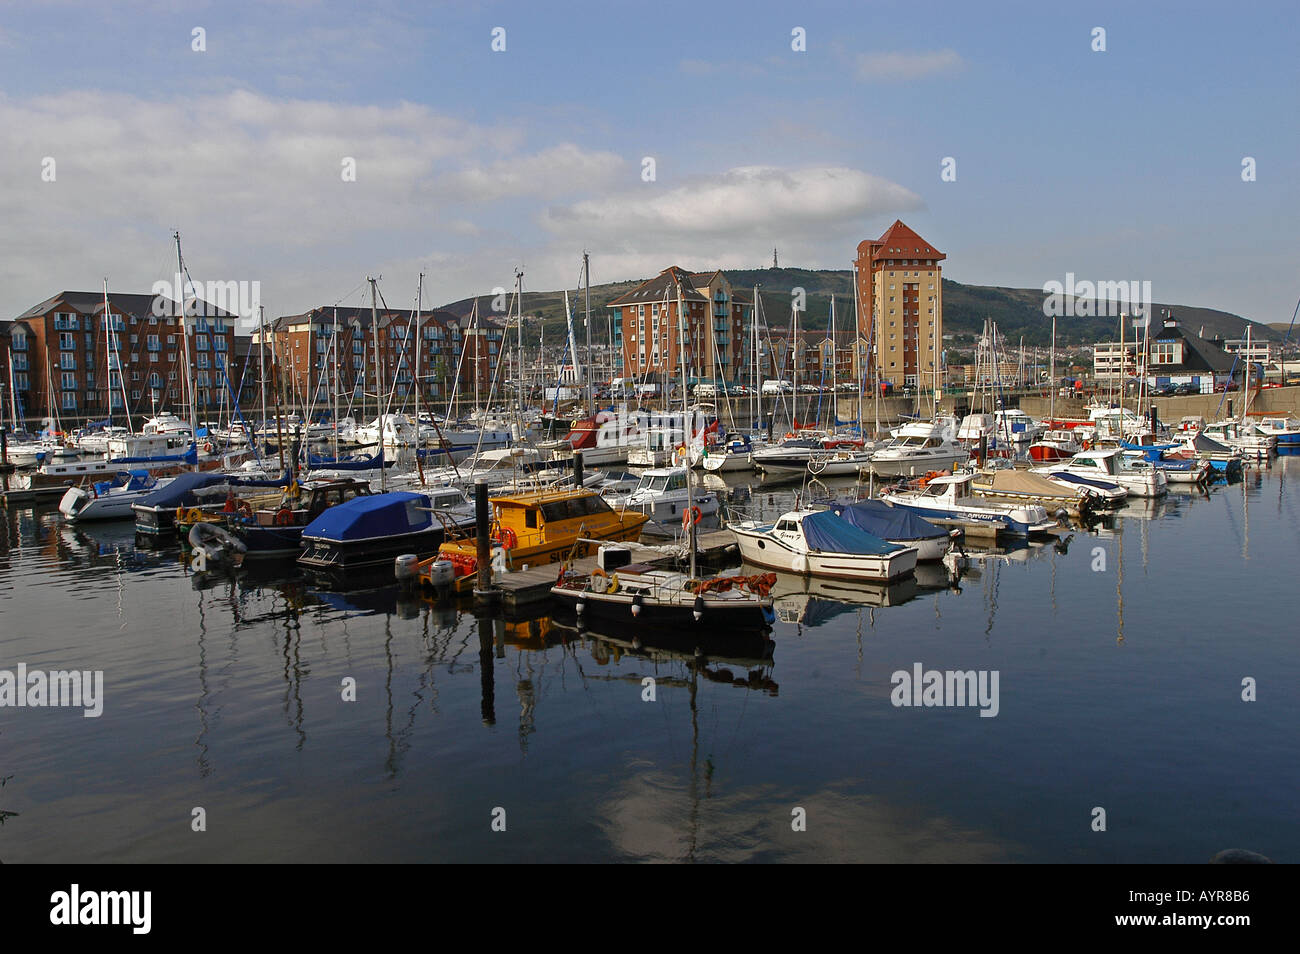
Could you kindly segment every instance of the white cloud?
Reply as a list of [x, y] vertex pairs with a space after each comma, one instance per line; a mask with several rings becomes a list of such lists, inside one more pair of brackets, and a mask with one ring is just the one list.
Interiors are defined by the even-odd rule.
[[817, 228], [880, 214], [913, 210], [923, 207], [920, 197], [901, 186], [869, 173], [842, 167], [815, 167], [789, 170], [767, 166], [736, 167], [720, 175], [695, 179], [666, 189], [654, 181], [614, 196], [580, 201], [568, 207], [552, 207], [543, 214], [543, 225], [556, 234], [628, 236], [637, 235], [733, 235], [744, 230], [763, 229], [782, 234], [806, 235]]
[[559, 196], [611, 185], [618, 173], [626, 171], [627, 163], [623, 158], [613, 153], [587, 151], [567, 142], [531, 155], [500, 160], [462, 171], [451, 178], [449, 185], [461, 198], [488, 201], [520, 195]]
[[883, 81], [902, 81], [919, 79], [938, 74], [954, 71], [964, 65], [961, 56], [951, 48], [936, 51], [914, 52], [883, 52], [859, 54], [856, 61], [856, 72], [860, 79]]

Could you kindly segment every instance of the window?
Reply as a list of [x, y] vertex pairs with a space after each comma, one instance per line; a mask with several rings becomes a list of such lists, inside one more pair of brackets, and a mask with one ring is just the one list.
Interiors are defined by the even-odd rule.
[[59, 346], [60, 350], [73, 350], [75, 347], [75, 339], [73, 334], [65, 332], [59, 334]]
[[25, 391], [29, 390], [28, 375], [25, 373], [15, 375], [15, 388], [19, 391]]
[[12, 333], [11, 342], [11, 350], [16, 351], [27, 351], [27, 339], [25, 333], [16, 331]]
[[75, 390], [77, 386], [76, 374], [66, 372], [61, 375], [62, 387], [63, 390]]
[[201, 352], [203, 351], [207, 351], [209, 346], [208, 339], [202, 336], [196, 336], [196, 349]]
[[[141, 391], [137, 389], [131, 391], [131, 399], [134, 401], [139, 401], [141, 397]], [[118, 400], [115, 394], [115, 404]]]
[[173, 383], [176, 379], [176, 373], [175, 369], [168, 372], [168, 381]]
[[74, 353], [68, 352], [60, 353], [60, 367], [65, 370], [76, 370], [76, 357]]
[[140, 374], [138, 370], [133, 369], [131, 372], [131, 382], [138, 382], [140, 379]]
[[157, 390], [162, 388], [162, 379], [160, 373], [154, 372], [150, 374], [149, 383], [150, 388]]
[[77, 407], [77, 399], [75, 391], [65, 391], [62, 396], [62, 409], [75, 411]]
[[174, 346], [176, 337], [173, 333], [166, 336], [166, 342], [168, 346]]
[[[159, 356], [157, 352], [149, 352], [149, 361], [152, 363], [157, 363], [159, 359]], [[135, 358], [134, 354], [132, 358]]]

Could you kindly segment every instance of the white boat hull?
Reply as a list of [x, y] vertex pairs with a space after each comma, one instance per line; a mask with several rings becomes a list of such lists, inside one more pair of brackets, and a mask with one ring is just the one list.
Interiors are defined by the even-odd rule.
[[737, 540], [743, 561], [762, 567], [808, 576], [855, 581], [882, 582], [898, 579], [914, 571], [919, 556], [917, 548], [905, 547], [883, 555], [840, 553], [795, 550], [767, 533], [734, 525], [729, 528]]

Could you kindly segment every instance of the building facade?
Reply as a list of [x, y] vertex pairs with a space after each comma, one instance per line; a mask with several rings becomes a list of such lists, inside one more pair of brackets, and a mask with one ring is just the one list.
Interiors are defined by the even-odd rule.
[[860, 242], [854, 264], [858, 303], [858, 330], [872, 345], [879, 380], [895, 386], [924, 386], [941, 367], [942, 317], [942, 262], [947, 257], [899, 220], [892, 224], [879, 239]]
[[189, 303], [185, 324], [189, 334], [188, 348], [175, 301], [158, 295], [110, 294], [106, 313], [103, 293], [64, 291], [30, 308], [7, 325], [7, 337], [13, 373], [8, 412], [16, 402], [19, 417], [33, 422], [51, 418], [67, 426], [129, 412], [136, 419], [166, 410], [186, 415], [191, 387], [197, 408], [205, 410], [232, 404], [227, 378], [234, 376], [233, 361], [236, 317], [200, 301]]
[[[376, 394], [393, 395], [400, 404], [416, 395], [416, 364], [419, 360], [420, 399], [431, 404], [448, 402], [454, 391], [460, 400], [488, 399], [501, 360], [504, 328], [489, 318], [464, 318], [440, 309], [421, 312], [417, 322], [414, 310], [383, 308], [372, 314], [370, 307], [340, 307], [326, 306], [298, 315], [280, 317], [266, 325], [267, 363], [276, 370], [268, 373], [268, 406], [275, 403], [275, 390], [280, 388], [282, 400], [319, 411], [330, 411], [336, 392], [348, 407], [376, 407]], [[262, 342], [261, 329], [255, 329], [250, 344], [255, 355]], [[499, 395], [503, 381], [497, 381]]]
[[675, 380], [681, 374], [679, 312], [685, 320], [685, 354], [687, 378], [739, 381], [747, 371], [747, 333], [754, 305], [748, 296], [735, 292], [722, 272], [695, 273], [673, 266], [608, 304], [613, 313], [615, 374], [623, 377], [652, 378], [662, 382]]

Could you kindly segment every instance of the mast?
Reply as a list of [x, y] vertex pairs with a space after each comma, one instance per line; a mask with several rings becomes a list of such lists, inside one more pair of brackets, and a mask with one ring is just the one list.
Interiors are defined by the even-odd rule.
[[854, 372], [857, 384], [857, 419], [859, 436], [865, 440], [865, 431], [863, 419], [863, 372], [861, 356], [860, 307], [858, 275], [856, 262], [853, 271], [854, 297]]
[[523, 271], [516, 268], [515, 273], [516, 323], [517, 338], [516, 353], [516, 388], [518, 396], [518, 406], [520, 417], [520, 432], [521, 438], [523, 433], [523, 417], [525, 405], [524, 396], [525, 392], [522, 330], [524, 321], [522, 313], [522, 285]]
[[[259, 306], [259, 366], [261, 398], [261, 422], [260, 427], [261, 433], [265, 436], [266, 426], [266, 366], [265, 357], [267, 345], [266, 339], [264, 306]], [[253, 440], [257, 439], [256, 432]]]
[[690, 463], [690, 426], [687, 399], [686, 350], [685, 318], [682, 305], [680, 277], [677, 281], [677, 314], [679, 329], [679, 357], [682, 391], [683, 425], [685, 477], [687, 493], [686, 507], [687, 523], [687, 540], [689, 551], [689, 577], [693, 580], [696, 574], [696, 537], [694, 520], [690, 517], [693, 506], [692, 482]]
[[103, 293], [106, 365], [105, 370], [105, 393], [107, 401], [107, 427], [112, 428], [112, 377], [111, 321], [111, 315], [109, 309], [108, 284], [107, 277], [103, 278]]
[[[1053, 314], [1051, 338], [1051, 347], [1049, 353], [1049, 422], [1051, 427], [1055, 427], [1054, 406], [1054, 400], [1056, 392], [1055, 366], [1056, 318]], [[1121, 360], [1123, 360], [1123, 350], [1121, 346]]]
[[333, 357], [333, 374], [332, 389], [333, 395], [334, 449], [334, 456], [336, 463], [339, 457], [339, 340], [339, 327], [337, 305], [333, 309], [333, 318], [332, 339], [334, 352]]
[[753, 291], [753, 305], [751, 309], [751, 334], [752, 350], [750, 406], [751, 410], [751, 432], [758, 424], [758, 418], [761, 407], [761, 398], [759, 394], [759, 368], [760, 358], [759, 349], [758, 316], [759, 286], [755, 285]]
[[800, 352], [799, 339], [799, 311], [796, 304], [792, 303], [793, 334], [792, 373], [793, 378], [792, 387], [792, 430], [797, 430], [799, 393], [798, 374]]
[[590, 287], [589, 254], [585, 249], [583, 255], [583, 264], [585, 284], [584, 324], [586, 338], [586, 358], [585, 379], [587, 384], [589, 413], [594, 416], [596, 412], [594, 383], [592, 376], [591, 334], [590, 323]]
[[421, 324], [423, 271], [418, 275], [417, 292], [417, 303], [415, 323], [416, 342], [414, 364], [415, 404], [416, 458], [416, 463], [421, 485], [424, 483], [424, 475], [420, 453], [423, 443], [420, 437], [422, 425], [421, 418], [421, 398], [420, 393], [422, 386], [420, 362], [422, 351], [422, 329]]
[[184, 361], [185, 379], [189, 405], [191, 436], [196, 454], [193, 470], [198, 472], [197, 451], [197, 433], [196, 400], [191, 371], [190, 330], [186, 323], [185, 304], [185, 291], [186, 285], [179, 231], [175, 231], [174, 236], [176, 245], [178, 266], [178, 281], [180, 285], [180, 302], [178, 302], [178, 315], [184, 348]]
[[[385, 448], [385, 423], [380, 398], [380, 391], [381, 387], [379, 331], [377, 310], [377, 286], [376, 279], [372, 277], [367, 278], [371, 288], [372, 336], [375, 365], [375, 385], [377, 420], [377, 429], [379, 440], [379, 452], [382, 459]], [[386, 490], [386, 467], [380, 466], [380, 473], [381, 491]]]

